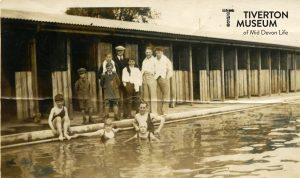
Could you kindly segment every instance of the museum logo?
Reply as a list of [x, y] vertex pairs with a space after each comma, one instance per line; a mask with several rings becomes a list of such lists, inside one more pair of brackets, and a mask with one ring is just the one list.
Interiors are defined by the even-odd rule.
[[[244, 15], [243, 13], [244, 18], [240, 19], [237, 19], [234, 24], [235, 24], [236, 27], [278, 27], [279, 25], [279, 21], [282, 19], [288, 19], [288, 11], [243, 11]], [[234, 9], [222, 9], [222, 12], [226, 13], [226, 26], [229, 27], [230, 27], [231, 23], [230, 18], [231, 20], [231, 15], [234, 11]]]

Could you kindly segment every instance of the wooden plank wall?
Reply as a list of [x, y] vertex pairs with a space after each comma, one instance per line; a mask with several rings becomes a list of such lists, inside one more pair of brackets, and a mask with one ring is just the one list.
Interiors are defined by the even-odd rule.
[[279, 85], [278, 80], [278, 70], [276, 69], [272, 69], [271, 72], [271, 92], [274, 93], [278, 93], [278, 89]]
[[138, 45], [136, 44], [126, 44], [125, 46], [126, 48], [125, 53], [125, 57], [129, 58], [130, 59], [135, 59], [137, 65], [139, 65], [138, 60]]
[[[54, 99], [55, 95], [60, 94], [58, 93], [63, 94], [65, 102], [65, 106], [68, 108], [71, 108], [70, 103], [71, 105], [72, 94], [70, 88], [71, 90], [71, 83], [70, 85], [71, 79], [68, 78], [69, 76], [67, 71], [55, 71], [57, 72], [52, 72], [52, 81], [53, 99]], [[52, 101], [54, 102], [54, 100]]]
[[32, 73], [31, 71], [28, 71], [24, 72], [16, 72], [15, 74], [16, 92], [17, 112], [17, 118], [21, 120], [24, 119], [26, 119], [33, 116], [34, 114], [35, 102], [33, 97], [32, 80]]
[[281, 90], [282, 92], [286, 92], [286, 70], [281, 70], [280, 75], [280, 79], [281, 83], [280, 84]]
[[200, 101], [209, 101], [210, 92], [209, 89], [208, 85], [209, 83], [209, 77], [207, 73], [207, 70], [200, 70], [199, 72], [199, 76], [200, 90], [199, 88], [200, 96]]
[[225, 97], [228, 98], [233, 98], [234, 96], [234, 70], [225, 70], [224, 74], [225, 76], [224, 75], [225, 81]]
[[96, 73], [93, 71], [88, 71], [87, 73], [87, 77], [89, 81], [91, 89], [90, 87], [91, 104], [93, 109], [93, 112], [97, 112], [98, 111], [97, 102], [97, 93], [96, 86], [97, 82], [96, 77]]
[[[97, 45], [97, 59], [98, 70], [99, 70], [102, 63], [105, 59], [105, 54], [109, 53], [112, 54], [112, 45], [111, 43], [99, 42]], [[104, 111], [103, 105], [104, 107], [103, 100], [103, 90], [100, 84], [100, 82], [101, 81], [97, 80], [98, 90], [98, 110], [99, 112]], [[105, 112], [101, 112], [103, 113]]]
[[176, 102], [179, 103], [190, 101], [189, 79], [189, 75], [188, 71], [183, 71], [175, 70], [173, 76], [175, 81], [176, 95]]
[[238, 70], [238, 83], [239, 87], [238, 87], [239, 89], [238, 94], [239, 92], [239, 96], [248, 96], [247, 89], [248, 91], [247, 78], [247, 69], [242, 69]]
[[[291, 91], [295, 91], [295, 70], [290, 70], [290, 89]], [[298, 70], [300, 69], [296, 70], [296, 91], [300, 90], [300, 70]]]
[[251, 95], [254, 96], [258, 96], [258, 70], [256, 70], [252, 69], [250, 72], [251, 77], [250, 84]]
[[269, 94], [270, 84], [269, 80], [270, 76], [270, 74], [269, 69], [262, 69], [261, 72], [261, 76], [260, 74], [261, 78], [260, 83], [261, 89], [261, 93], [262, 95], [266, 95]]
[[211, 100], [219, 100], [223, 99], [221, 97], [221, 71], [219, 70], [210, 70], [209, 73], [209, 78], [210, 82], [209, 80], [210, 90], [210, 96]]

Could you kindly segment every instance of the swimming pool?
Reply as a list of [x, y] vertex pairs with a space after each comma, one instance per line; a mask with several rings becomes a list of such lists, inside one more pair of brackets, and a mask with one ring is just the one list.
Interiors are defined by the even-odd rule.
[[2, 150], [2, 162], [1, 171], [3, 177], [81, 177], [105, 177], [109, 178], [124, 177], [145, 177], [149, 178], [166, 177], [234, 177], [300, 177], [300, 135], [299, 121], [300, 117], [300, 103], [295, 102], [265, 108], [197, 119], [165, 125], [160, 134], [161, 142], [157, 143], [139, 142], [134, 141], [124, 144], [123, 141], [132, 136], [135, 132], [131, 131], [119, 132], [113, 143], [102, 144], [99, 138], [95, 137], [74, 139], [70, 141], [49, 143]]

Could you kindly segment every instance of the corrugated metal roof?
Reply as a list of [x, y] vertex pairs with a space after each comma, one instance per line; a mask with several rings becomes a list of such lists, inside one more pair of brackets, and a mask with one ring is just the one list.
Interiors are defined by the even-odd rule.
[[104, 19], [87, 17], [77, 16], [62, 14], [53, 14], [36, 12], [22, 11], [11, 10], [5, 9], [1, 9], [1, 18], [10, 19], [18, 19], [22, 20], [35, 21], [53, 23], [57, 23], [88, 26], [102, 27], [120, 29], [133, 30], [153, 32], [168, 33], [172, 34], [187, 35], [193, 35], [194, 30], [176, 28], [165, 26], [153, 24], [145, 23], [140, 23], [124, 21], [116, 20]]
[[22, 11], [3, 9], [1, 9], [1, 18], [6, 19], [15, 19], [28, 21], [54, 23], [75, 25], [82, 26], [101, 27], [115, 29], [132, 30], [148, 32], [152, 32], [169, 34], [182, 35], [193, 37], [203, 37], [208, 41], [214, 39], [222, 40], [226, 42], [245, 43], [250, 45], [254, 43], [259, 44], [262, 46], [271, 46], [275, 45], [284, 46], [288, 48], [295, 48], [299, 49], [300, 45], [297, 41], [292, 43], [288, 40], [282, 41], [274, 39], [270, 40], [263, 37], [259, 38], [246, 38], [239, 35], [233, 34], [225, 34], [215, 33], [208, 31], [197, 31], [190, 29], [178, 28], [160, 25], [155, 24], [131, 22], [115, 20], [104, 19], [87, 17], [77, 16], [62, 14], [55, 14], [36, 12]]

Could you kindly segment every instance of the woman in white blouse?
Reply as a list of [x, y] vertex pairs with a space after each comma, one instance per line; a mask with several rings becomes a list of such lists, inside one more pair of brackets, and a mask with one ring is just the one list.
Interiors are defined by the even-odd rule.
[[132, 109], [136, 112], [139, 102], [139, 95], [140, 87], [142, 84], [142, 76], [141, 72], [138, 67], [135, 66], [135, 60], [133, 59], [129, 59], [128, 64], [123, 70], [122, 73], [122, 81], [126, 89], [127, 99], [127, 103], [124, 108], [124, 112], [122, 113], [127, 113], [127, 115], [131, 117], [135, 115], [135, 112], [134, 114], [130, 113], [132, 112]]

